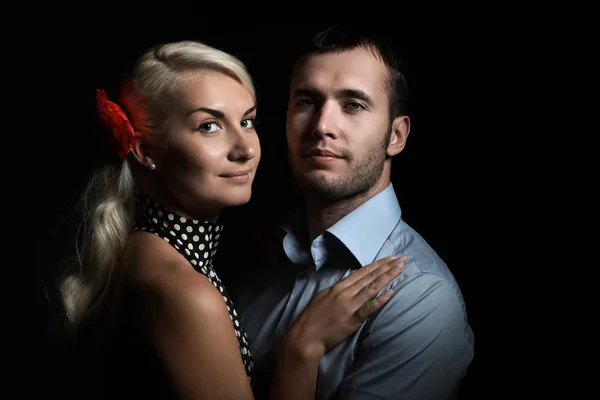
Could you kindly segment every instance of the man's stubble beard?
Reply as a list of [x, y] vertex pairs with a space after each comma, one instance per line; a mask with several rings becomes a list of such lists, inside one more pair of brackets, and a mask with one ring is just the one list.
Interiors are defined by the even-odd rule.
[[344, 175], [332, 177], [316, 176], [311, 173], [306, 174], [298, 173], [294, 170], [294, 175], [297, 182], [307, 197], [323, 202], [329, 203], [356, 197], [366, 194], [370, 189], [374, 187], [380, 178], [384, 168], [384, 164], [387, 158], [386, 153], [391, 131], [391, 126], [389, 126], [381, 145], [374, 149], [363, 158], [358, 161], [353, 154], [347, 154], [344, 159], [349, 164], [349, 169]]

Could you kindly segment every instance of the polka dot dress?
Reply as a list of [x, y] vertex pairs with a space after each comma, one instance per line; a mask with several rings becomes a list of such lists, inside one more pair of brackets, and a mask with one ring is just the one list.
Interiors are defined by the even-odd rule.
[[221, 292], [237, 337], [243, 362], [251, 383], [254, 365], [247, 337], [234, 306], [213, 267], [212, 260], [217, 251], [220, 236], [223, 229], [223, 224], [204, 221], [186, 219], [168, 210], [146, 195], [139, 193], [137, 197], [137, 207], [135, 225], [135, 229], [151, 232], [167, 241], [185, 257], [197, 271], [206, 276], [211, 283]]

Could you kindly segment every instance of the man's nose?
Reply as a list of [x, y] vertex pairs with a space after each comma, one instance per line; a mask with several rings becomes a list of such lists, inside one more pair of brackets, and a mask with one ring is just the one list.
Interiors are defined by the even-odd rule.
[[320, 137], [327, 137], [336, 138], [339, 133], [339, 128], [340, 112], [333, 104], [326, 102], [315, 112], [312, 130], [312, 133]]

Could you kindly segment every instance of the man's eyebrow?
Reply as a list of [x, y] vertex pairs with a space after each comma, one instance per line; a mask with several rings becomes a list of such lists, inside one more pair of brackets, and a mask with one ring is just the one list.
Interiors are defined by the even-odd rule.
[[[363, 90], [351, 88], [343, 88], [335, 91], [335, 98], [352, 98], [360, 100], [372, 105], [372, 100], [370, 96], [365, 92]], [[319, 90], [313, 87], [307, 86], [303, 86], [293, 89], [293, 97], [309, 97], [313, 98], [324, 97], [323, 93]]]

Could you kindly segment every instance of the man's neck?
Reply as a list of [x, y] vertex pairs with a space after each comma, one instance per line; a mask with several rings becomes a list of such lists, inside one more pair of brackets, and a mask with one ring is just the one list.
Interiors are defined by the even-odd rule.
[[307, 195], [305, 198], [305, 208], [306, 218], [310, 240], [311, 242], [329, 228], [364, 203], [385, 189], [388, 185], [377, 185], [366, 191], [340, 200], [330, 201], [324, 200], [314, 196]]

